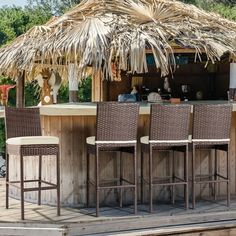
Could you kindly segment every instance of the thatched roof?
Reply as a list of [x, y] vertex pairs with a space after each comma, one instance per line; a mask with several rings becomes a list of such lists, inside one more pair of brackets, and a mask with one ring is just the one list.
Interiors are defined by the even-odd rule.
[[236, 34], [236, 22], [227, 20], [214, 13], [208, 13], [192, 5], [188, 5], [177, 1], [167, 0], [83, 0], [80, 4], [70, 11], [59, 18], [54, 18], [45, 25], [41, 26], [35, 26], [25, 34], [19, 37], [10, 44], [5, 46], [0, 49], [0, 70], [8, 74], [21, 70], [31, 71], [40, 69], [45, 66], [58, 67], [72, 63], [77, 63], [80, 71], [84, 71], [87, 66], [92, 66], [96, 69], [103, 69], [107, 78], [113, 79], [112, 68], [115, 64], [117, 69], [140, 73], [147, 72], [146, 51], [148, 48], [153, 53], [156, 65], [161, 71], [163, 75], [169, 73], [170, 58], [173, 57], [172, 44], [185, 48], [194, 48], [196, 53], [196, 58], [200, 58], [201, 53], [206, 53], [208, 60], [213, 62], [219, 60], [222, 55], [227, 52], [234, 56], [236, 50], [235, 46]]

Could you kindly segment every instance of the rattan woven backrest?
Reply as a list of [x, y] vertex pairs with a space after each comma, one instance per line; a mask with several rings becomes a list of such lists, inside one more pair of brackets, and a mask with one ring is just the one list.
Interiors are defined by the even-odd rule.
[[18, 137], [25, 136], [42, 136], [40, 120], [39, 108], [14, 108], [6, 107], [5, 110], [5, 116], [6, 134], [6, 138]]
[[232, 112], [232, 108], [231, 104], [226, 104], [208, 105], [202, 104], [204, 105], [195, 105], [194, 108], [193, 129], [193, 139], [228, 139], [230, 136], [231, 116]]
[[135, 103], [129, 103], [107, 102], [102, 102], [97, 104], [97, 128], [96, 141], [121, 141], [136, 140], [137, 138], [138, 117], [139, 113], [139, 104]]
[[189, 127], [190, 121], [191, 106], [189, 105], [170, 105], [152, 104], [151, 107], [150, 130], [150, 140], [188, 140]]

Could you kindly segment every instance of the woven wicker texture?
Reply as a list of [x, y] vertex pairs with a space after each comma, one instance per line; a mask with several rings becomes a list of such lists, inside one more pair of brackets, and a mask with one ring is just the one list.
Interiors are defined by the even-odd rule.
[[25, 136], [42, 136], [40, 121], [39, 108], [14, 108], [6, 107], [5, 110], [5, 114], [6, 134], [6, 138], [18, 137]]
[[107, 102], [97, 103], [97, 130], [96, 141], [123, 141], [136, 140], [137, 138], [138, 117], [139, 113], [139, 104], [133, 103], [129, 103]]
[[188, 140], [189, 126], [190, 119], [191, 107], [190, 105], [168, 105], [152, 104], [151, 107], [150, 130], [150, 140]]
[[229, 139], [230, 137], [231, 116], [232, 114], [232, 105], [230, 104], [218, 104], [216, 105], [202, 104], [200, 105], [195, 105], [194, 107], [193, 130], [193, 139]]

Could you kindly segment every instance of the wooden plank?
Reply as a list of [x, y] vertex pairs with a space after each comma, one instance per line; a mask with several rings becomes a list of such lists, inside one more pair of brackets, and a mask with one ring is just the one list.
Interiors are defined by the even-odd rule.
[[0, 235], [9, 236], [20, 236], [18, 235], [30, 236], [34, 235], [35, 236], [47, 235], [54, 236], [66, 236], [67, 234], [67, 229], [60, 227], [58, 228], [53, 226], [49, 227], [45, 227], [42, 225], [37, 226], [33, 227], [23, 225], [21, 226], [12, 225], [14, 226], [7, 226], [6, 224], [2, 226], [0, 226]]
[[[201, 152], [197, 150], [196, 149], [196, 153], [195, 158], [196, 156], [195, 163], [195, 174], [197, 175], [201, 174]], [[196, 200], [198, 200], [198, 197], [202, 196], [201, 195], [201, 188], [200, 184], [196, 184], [195, 187]]]
[[[56, 183], [56, 160], [55, 156], [46, 156], [47, 160], [45, 161], [47, 166], [46, 165], [46, 169], [44, 165], [43, 169], [46, 170], [47, 168], [47, 172], [42, 174], [47, 178], [44, 178], [50, 182], [55, 183]], [[62, 138], [61, 131], [61, 117], [57, 116], [55, 116], [49, 119], [48, 135], [55, 136], [59, 138], [59, 139], [60, 145], [61, 143]], [[44, 191], [45, 193], [43, 194], [47, 194], [49, 198], [49, 202], [54, 205], [56, 205], [57, 201], [57, 195], [56, 190], [52, 190], [48, 191]], [[60, 165], [62, 169], [62, 160], [63, 160], [62, 156], [60, 156], [61, 165]], [[61, 145], [60, 146], [61, 149]]]
[[74, 177], [73, 173], [76, 167], [78, 166], [73, 166], [73, 153], [72, 155], [73, 147], [73, 126], [72, 117], [62, 117], [61, 120], [61, 172], [62, 177], [61, 182], [61, 200], [64, 204], [69, 205], [73, 205], [73, 177]]
[[230, 158], [231, 176], [231, 184], [230, 182], [231, 190], [231, 194], [235, 194], [236, 192], [236, 158], [236, 115], [233, 111], [232, 116], [231, 134], [230, 137], [231, 138], [230, 145]]
[[85, 151], [86, 147], [84, 141], [86, 138], [86, 132], [84, 132], [85, 121], [84, 117], [74, 117], [72, 118], [73, 126], [73, 150], [72, 154], [73, 158], [73, 166], [75, 166], [78, 168], [74, 168], [73, 175], [73, 202], [78, 204], [81, 203], [85, 203], [86, 201], [86, 158]]
[[190, 215], [186, 215], [179, 217], [163, 217], [149, 216], [140, 218], [138, 217], [131, 218], [117, 219], [112, 218], [110, 221], [106, 221], [82, 222], [78, 224], [71, 225], [71, 228], [69, 228], [69, 235], [73, 235], [77, 234], [82, 235], [91, 235], [96, 233], [96, 235], [108, 235], [112, 233], [112, 235], [120, 234], [127, 235], [174, 235], [178, 233], [178, 235], [184, 235], [184, 233], [195, 233], [193, 232], [204, 233], [210, 232], [213, 230], [221, 230], [225, 231], [236, 228], [236, 224], [235, 220], [228, 218], [228, 220], [219, 220], [223, 217], [219, 214], [214, 215], [206, 214], [199, 214], [194, 216]]
[[[222, 176], [226, 176], [227, 170], [226, 153], [227, 152], [222, 151], [218, 151], [218, 158], [219, 172]], [[220, 183], [219, 186], [219, 196], [224, 196], [226, 197], [227, 190], [227, 186], [226, 183]]]
[[[211, 157], [210, 150], [202, 150], [199, 152], [200, 156], [200, 174], [203, 175], [209, 175], [211, 172], [209, 164], [210, 161], [211, 163]], [[209, 196], [209, 184], [200, 184], [201, 189], [200, 190], [200, 197], [204, 198], [205, 196]]]
[[107, 99], [108, 93], [107, 95], [108, 91], [107, 83], [103, 81], [102, 74], [102, 72], [100, 71], [95, 71], [93, 72], [92, 81], [92, 102], [102, 101], [106, 101]]
[[101, 73], [100, 71], [98, 72], [94, 72], [92, 78], [92, 102], [101, 101], [102, 101], [101, 90], [102, 92], [101, 83]]
[[[52, 181], [51, 177], [51, 173], [55, 168], [55, 164], [51, 163], [51, 160], [49, 156], [46, 156], [42, 158], [42, 176], [43, 180], [50, 181]], [[41, 197], [43, 205], [44, 204], [55, 204], [56, 200], [55, 195], [53, 197], [51, 194], [52, 191], [51, 190], [49, 191], [42, 191], [42, 197]], [[44, 126], [43, 133], [45, 135], [51, 135], [51, 128], [51, 124], [54, 119], [52, 119], [49, 117], [44, 117], [44, 123], [43, 128]], [[34, 164], [38, 166], [38, 162]], [[55, 177], [53, 179], [55, 182]], [[54, 174], [55, 176], [55, 171]]]

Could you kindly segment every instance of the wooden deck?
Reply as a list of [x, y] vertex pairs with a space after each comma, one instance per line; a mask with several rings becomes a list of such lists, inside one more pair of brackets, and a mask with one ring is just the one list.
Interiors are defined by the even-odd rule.
[[134, 216], [132, 213], [132, 208], [126, 207], [122, 209], [106, 207], [101, 208], [101, 217], [98, 218], [94, 217], [95, 210], [93, 208], [89, 209], [63, 208], [61, 217], [56, 216], [56, 208], [49, 206], [39, 206], [35, 204], [26, 203], [25, 221], [20, 221], [20, 205], [18, 200], [10, 199], [10, 209], [5, 210], [5, 180], [1, 178], [0, 181], [0, 235], [48, 235], [52, 236], [61, 235], [65, 236], [70, 235], [154, 235], [203, 235], [212, 236], [218, 235], [227, 236], [236, 235], [236, 198], [232, 199], [231, 209], [227, 209], [225, 200], [221, 200], [216, 203], [211, 201], [204, 200], [198, 201], [196, 210], [189, 209], [188, 211], [184, 210], [184, 202], [177, 202], [175, 206], [170, 205], [166, 203], [160, 203], [155, 206], [156, 213], [150, 215], [147, 211], [149, 206], [139, 205], [138, 215]]

